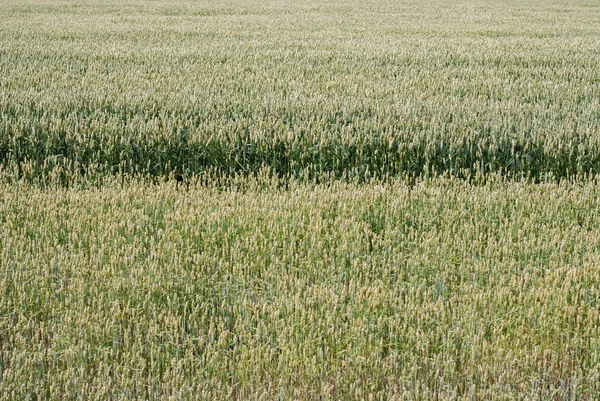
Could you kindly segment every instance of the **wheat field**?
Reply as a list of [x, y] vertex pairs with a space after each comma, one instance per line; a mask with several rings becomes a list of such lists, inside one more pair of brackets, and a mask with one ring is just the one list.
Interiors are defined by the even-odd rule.
[[81, 174], [92, 178], [119, 173], [163, 176], [171, 174], [198, 175], [214, 170], [227, 175], [255, 173], [268, 166], [280, 177], [331, 175], [359, 178], [451, 173], [465, 177], [479, 173], [498, 173], [516, 178], [568, 177], [579, 174], [600, 173], [600, 61], [600, 11], [595, 1], [480, 0], [368, 1], [289, 0], [145, 1], [4, 0], [0, 5], [3, 23], [0, 29], [0, 162], [19, 178], [61, 177], [67, 183]]
[[500, 181], [477, 188], [458, 179], [437, 179], [412, 186], [368, 184], [293, 185], [285, 191], [260, 180], [224, 190], [202, 186], [179, 192], [173, 185], [107, 184], [101, 189], [32, 189], [26, 186], [2, 187], [0, 291], [1, 389], [5, 399], [110, 399], [596, 399], [600, 391], [600, 286], [599, 183], [535, 185]]
[[162, 0], [5, 0], [0, 3], [0, 400], [599, 400], [600, 391], [600, 4], [592, 0], [365, 0], [200, 0], [196, 1]]

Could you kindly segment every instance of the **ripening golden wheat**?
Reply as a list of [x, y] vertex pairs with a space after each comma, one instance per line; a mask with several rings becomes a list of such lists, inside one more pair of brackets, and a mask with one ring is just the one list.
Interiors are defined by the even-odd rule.
[[592, 0], [364, 0], [202, 0], [198, 1], [162, 0], [4, 0], [0, 2], [0, 401], [17, 400], [600, 400], [600, 6]]
[[600, 234], [600, 203], [598, 182], [536, 185], [497, 181], [478, 188], [458, 179], [435, 179], [409, 187], [404, 184], [295, 184], [286, 190], [256, 181], [225, 190], [203, 186], [179, 192], [173, 185], [107, 184], [100, 189], [38, 189], [25, 186], [1, 186], [0, 214], [0, 399], [333, 399], [596, 399], [600, 391]]

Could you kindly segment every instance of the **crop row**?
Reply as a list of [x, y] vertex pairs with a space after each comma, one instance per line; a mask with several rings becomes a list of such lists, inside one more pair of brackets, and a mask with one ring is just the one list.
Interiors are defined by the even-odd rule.
[[244, 174], [268, 167], [283, 178], [327, 173], [339, 176], [418, 176], [428, 173], [451, 173], [455, 175], [496, 172], [511, 177], [567, 177], [577, 174], [600, 173], [600, 69], [597, 45], [600, 35], [597, 11], [588, 2], [542, 3], [535, 1], [477, 5], [465, 0], [448, 11], [442, 2], [431, 0], [412, 7], [383, 1], [349, 4], [310, 2], [300, 5], [279, 0], [268, 5], [253, 1], [217, 4], [177, 2], [131, 2], [123, 5], [108, 1], [75, 7], [53, 2], [34, 8], [35, 3], [2, 3], [3, 25], [0, 34], [0, 164], [22, 177], [48, 176], [60, 169], [65, 176], [81, 174], [91, 176], [133, 173], [154, 176], [177, 174], [192, 176], [215, 170], [227, 175]]

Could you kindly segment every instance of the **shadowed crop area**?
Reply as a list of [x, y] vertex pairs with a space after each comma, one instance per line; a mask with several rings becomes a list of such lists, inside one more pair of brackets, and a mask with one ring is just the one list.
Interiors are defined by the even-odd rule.
[[600, 173], [600, 8], [592, 1], [440, 1], [314, 1], [97, 1], [91, 2], [27, 0], [0, 3], [0, 162], [18, 178], [43, 178], [59, 176], [66, 182], [79, 175], [95, 177], [120, 173], [165, 176], [173, 174], [192, 176], [214, 171], [231, 176], [269, 168], [280, 177], [307, 177], [324, 173], [355, 178], [451, 173], [458, 176], [495, 172], [510, 177], [569, 177], [577, 174]]
[[178, 191], [173, 185], [107, 184], [101, 189], [33, 189], [23, 186], [1, 186], [0, 216], [0, 399], [389, 399], [592, 400], [600, 393], [600, 251], [598, 182], [563, 185], [496, 182], [476, 187], [459, 180], [435, 180], [409, 187], [399, 182], [387, 185], [369, 184], [293, 185], [285, 191], [258, 181], [227, 191], [204, 187]]

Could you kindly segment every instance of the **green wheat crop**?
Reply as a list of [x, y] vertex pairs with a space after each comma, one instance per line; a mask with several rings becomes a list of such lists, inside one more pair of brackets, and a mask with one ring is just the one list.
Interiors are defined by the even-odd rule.
[[356, 0], [346, 1], [298, 0], [184, 1], [6, 1], [0, 3], [0, 162], [20, 178], [33, 178], [59, 174], [67, 181], [78, 174], [96, 177], [120, 172], [158, 176], [173, 174], [200, 175], [211, 169], [227, 175], [244, 174], [269, 166], [279, 177], [295, 177], [325, 173], [362, 178], [451, 172], [456, 175], [496, 172], [511, 177], [561, 177], [600, 172], [600, 8], [593, 0], [420, 1]]
[[600, 5], [593, 0], [197, 0], [4, 0], [0, 2], [0, 401], [27, 400], [600, 400]]
[[477, 187], [457, 179], [437, 180], [406, 184], [363, 184], [293, 185], [285, 191], [265, 183], [234, 189], [194, 187], [182, 192], [170, 184], [105, 184], [102, 189], [37, 189], [22, 185], [0, 187], [0, 400], [47, 399], [388, 399], [592, 400], [600, 395], [600, 203], [598, 182], [536, 185], [498, 181]]

